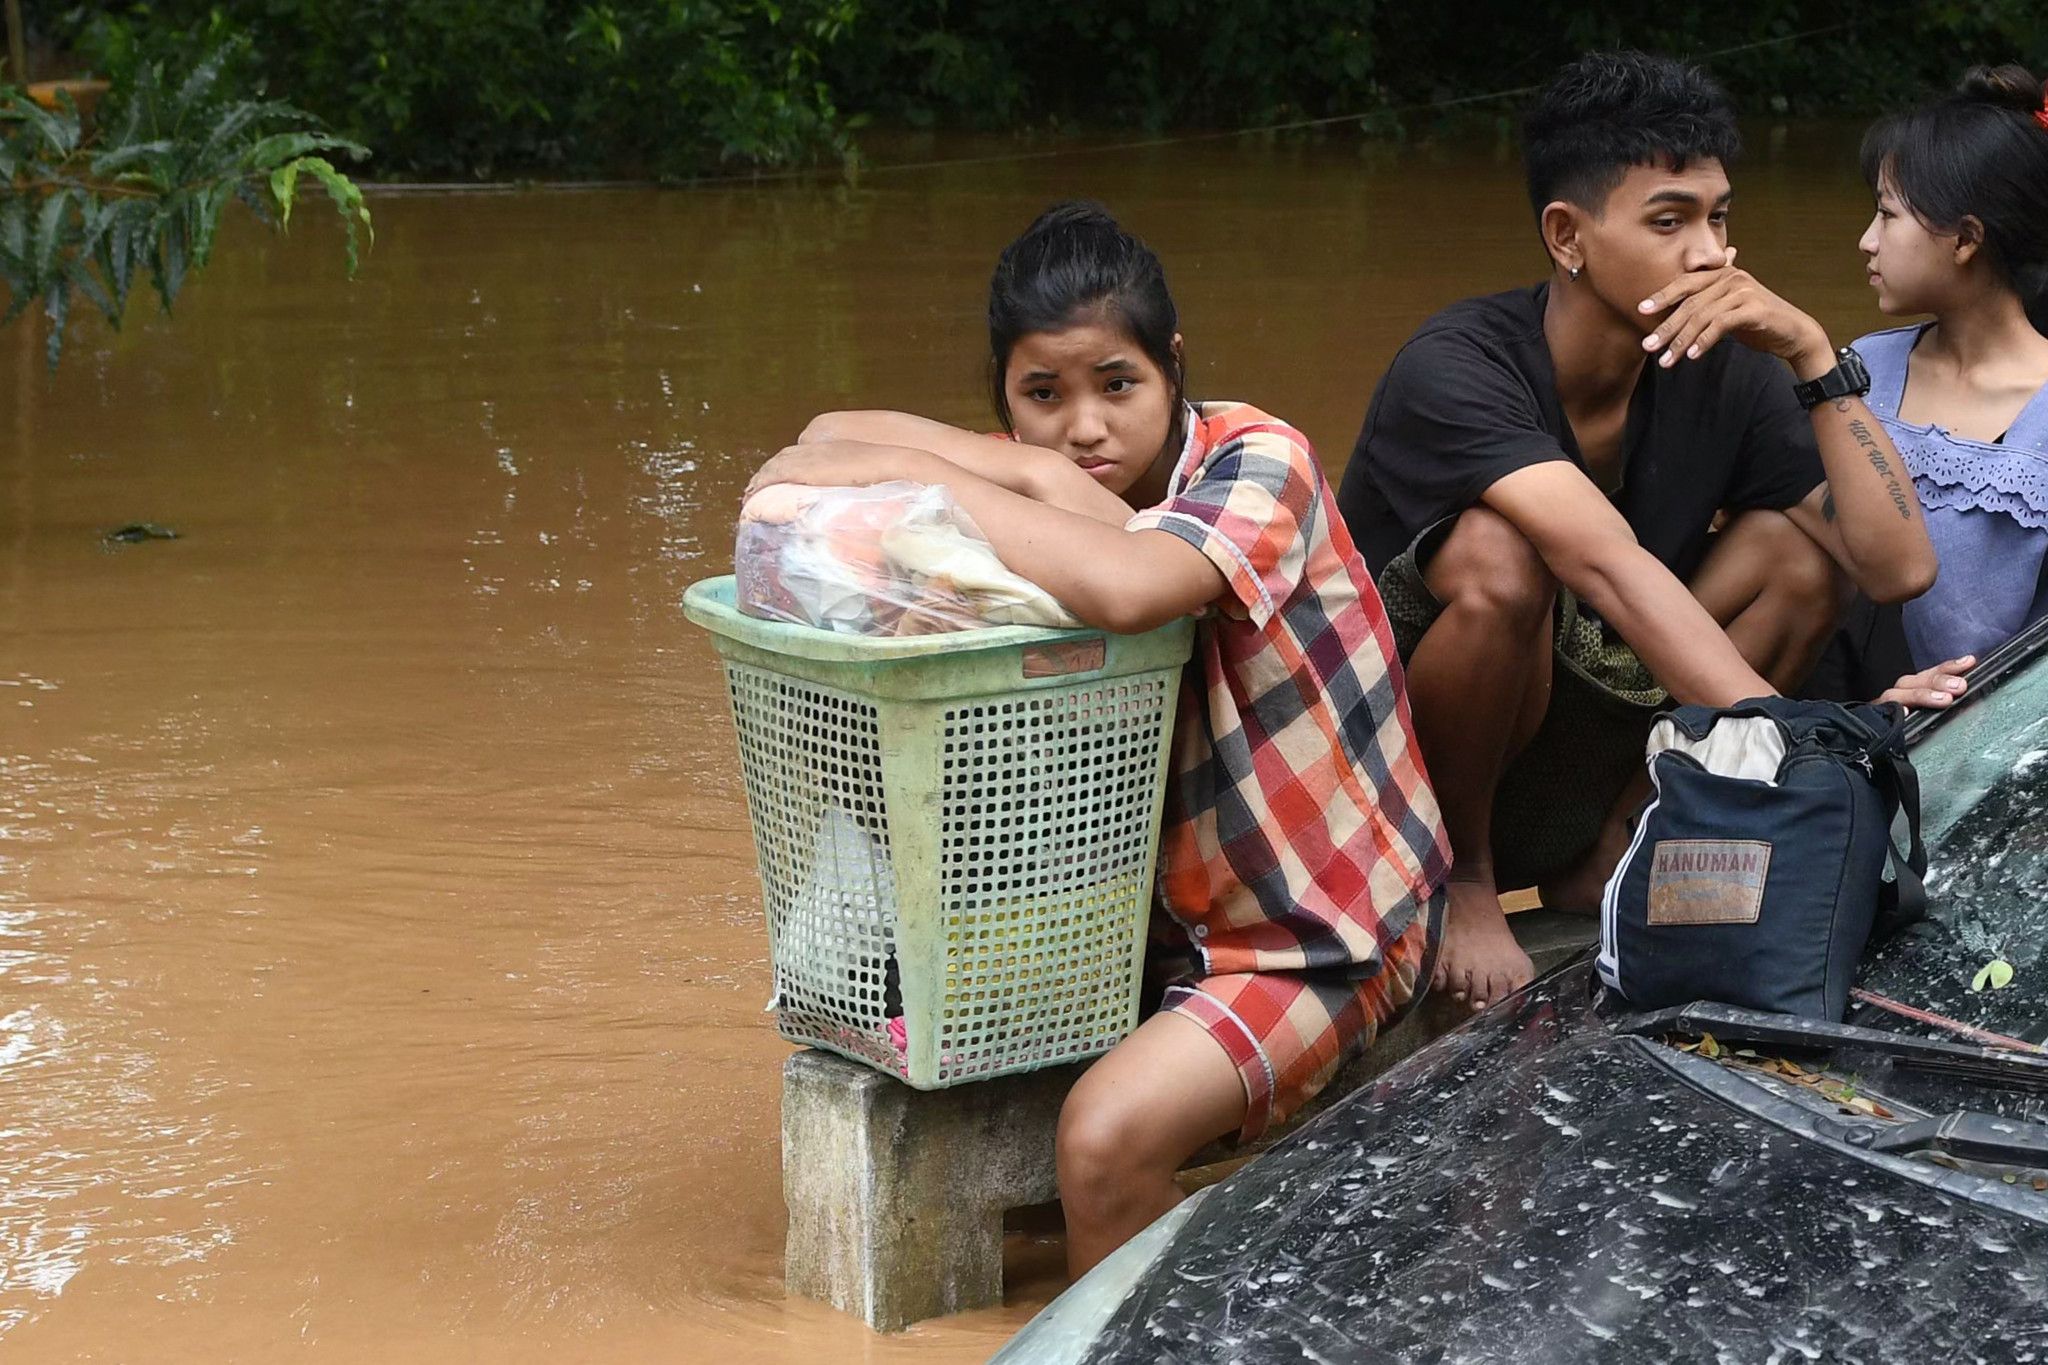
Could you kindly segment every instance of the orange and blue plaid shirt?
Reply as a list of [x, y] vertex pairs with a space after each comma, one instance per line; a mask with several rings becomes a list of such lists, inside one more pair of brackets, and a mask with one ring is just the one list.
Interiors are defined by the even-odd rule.
[[1169, 532], [1200, 550], [1226, 578], [1229, 588], [1199, 625], [1181, 699], [1159, 872], [1159, 902], [1187, 932], [1207, 974], [1296, 970], [1371, 977], [1391, 944], [1438, 904], [1452, 854], [1415, 739], [1401, 669], [1383, 606], [1304, 436], [1248, 404], [1210, 401], [1189, 408], [1187, 436], [1163, 503], [1133, 515], [1126, 529]]

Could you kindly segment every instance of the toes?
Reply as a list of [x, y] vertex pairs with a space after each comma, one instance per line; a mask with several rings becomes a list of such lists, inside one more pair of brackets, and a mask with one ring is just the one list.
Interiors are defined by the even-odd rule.
[[1502, 971], [1489, 972], [1482, 985], [1474, 993], [1473, 1007], [1475, 1011], [1482, 1010], [1491, 1003], [1504, 998], [1518, 986], [1514, 973]]
[[1475, 990], [1472, 1005], [1475, 1012], [1485, 1009], [1494, 1001], [1499, 999], [1505, 992], [1505, 979], [1499, 972], [1490, 972]]

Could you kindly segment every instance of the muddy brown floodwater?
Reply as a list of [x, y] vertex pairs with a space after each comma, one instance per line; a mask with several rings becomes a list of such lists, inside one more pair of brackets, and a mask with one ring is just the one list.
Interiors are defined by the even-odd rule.
[[[769, 971], [733, 739], [710, 646], [677, 610], [687, 583], [728, 569], [734, 500], [752, 467], [817, 409], [859, 402], [981, 423], [982, 290], [996, 249], [1054, 196], [1100, 195], [1161, 250], [1181, 304], [1197, 392], [1252, 399], [1303, 426], [1338, 470], [1377, 374], [1406, 332], [1443, 302], [1534, 278], [1540, 265], [1511, 150], [1234, 141], [870, 177], [862, 186], [378, 198], [376, 246], [358, 283], [343, 283], [331, 229], [311, 218], [281, 242], [234, 230], [171, 324], [137, 309], [125, 334], [87, 326], [53, 378], [30, 326], [0, 334], [0, 1346], [15, 1361], [978, 1361], [1059, 1287], [1057, 1244], [1017, 1242], [1009, 1306], [878, 1338], [849, 1317], [783, 1296], [776, 1081], [785, 1049], [763, 1011]], [[1842, 341], [1877, 323], [1854, 250], [1868, 201], [1852, 170], [1852, 129], [1757, 130], [1733, 222], [1746, 265], [1819, 313]], [[174, 526], [181, 539], [108, 548], [101, 532], [137, 520]], [[962, 142], [892, 149], [916, 156], [990, 151]]]

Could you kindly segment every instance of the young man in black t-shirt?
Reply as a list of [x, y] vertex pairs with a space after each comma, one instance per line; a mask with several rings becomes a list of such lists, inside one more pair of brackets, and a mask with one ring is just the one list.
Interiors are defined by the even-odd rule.
[[[1909, 475], [1860, 396], [1869, 385], [1852, 353], [1837, 354], [1820, 325], [1735, 266], [1727, 240], [1728, 162], [1740, 141], [1726, 96], [1694, 67], [1625, 52], [1585, 56], [1553, 79], [1525, 122], [1529, 190], [1553, 269], [1547, 284], [1457, 304], [1428, 321], [1398, 354], [1376, 391], [1338, 497], [1341, 511], [1380, 584], [1404, 659], [1420, 744], [1446, 817], [1456, 862], [1434, 983], [1481, 1007], [1528, 981], [1532, 967], [1507, 928], [1497, 889], [1538, 885], [1558, 908], [1591, 910], [1621, 849], [1623, 817], [1639, 798], [1649, 717], [1669, 699], [1719, 705], [1794, 687], [1812, 666], [1838, 611], [1842, 575], [1880, 602], [1913, 598], [1933, 581], [1936, 566]], [[1964, 685], [1949, 666], [1886, 693], [1914, 705], [1944, 706]]]

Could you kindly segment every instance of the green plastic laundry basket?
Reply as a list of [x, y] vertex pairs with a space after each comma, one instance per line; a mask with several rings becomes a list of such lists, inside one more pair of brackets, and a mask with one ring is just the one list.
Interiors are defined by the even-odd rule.
[[755, 619], [736, 610], [733, 577], [696, 583], [683, 599], [687, 617], [712, 632], [727, 673], [766, 909], [779, 1025], [784, 1037], [860, 1059], [926, 1090], [1105, 1053], [1134, 1027], [1174, 713], [1194, 623], [1184, 619], [1139, 636], [1009, 626], [907, 638], [868, 638]]

